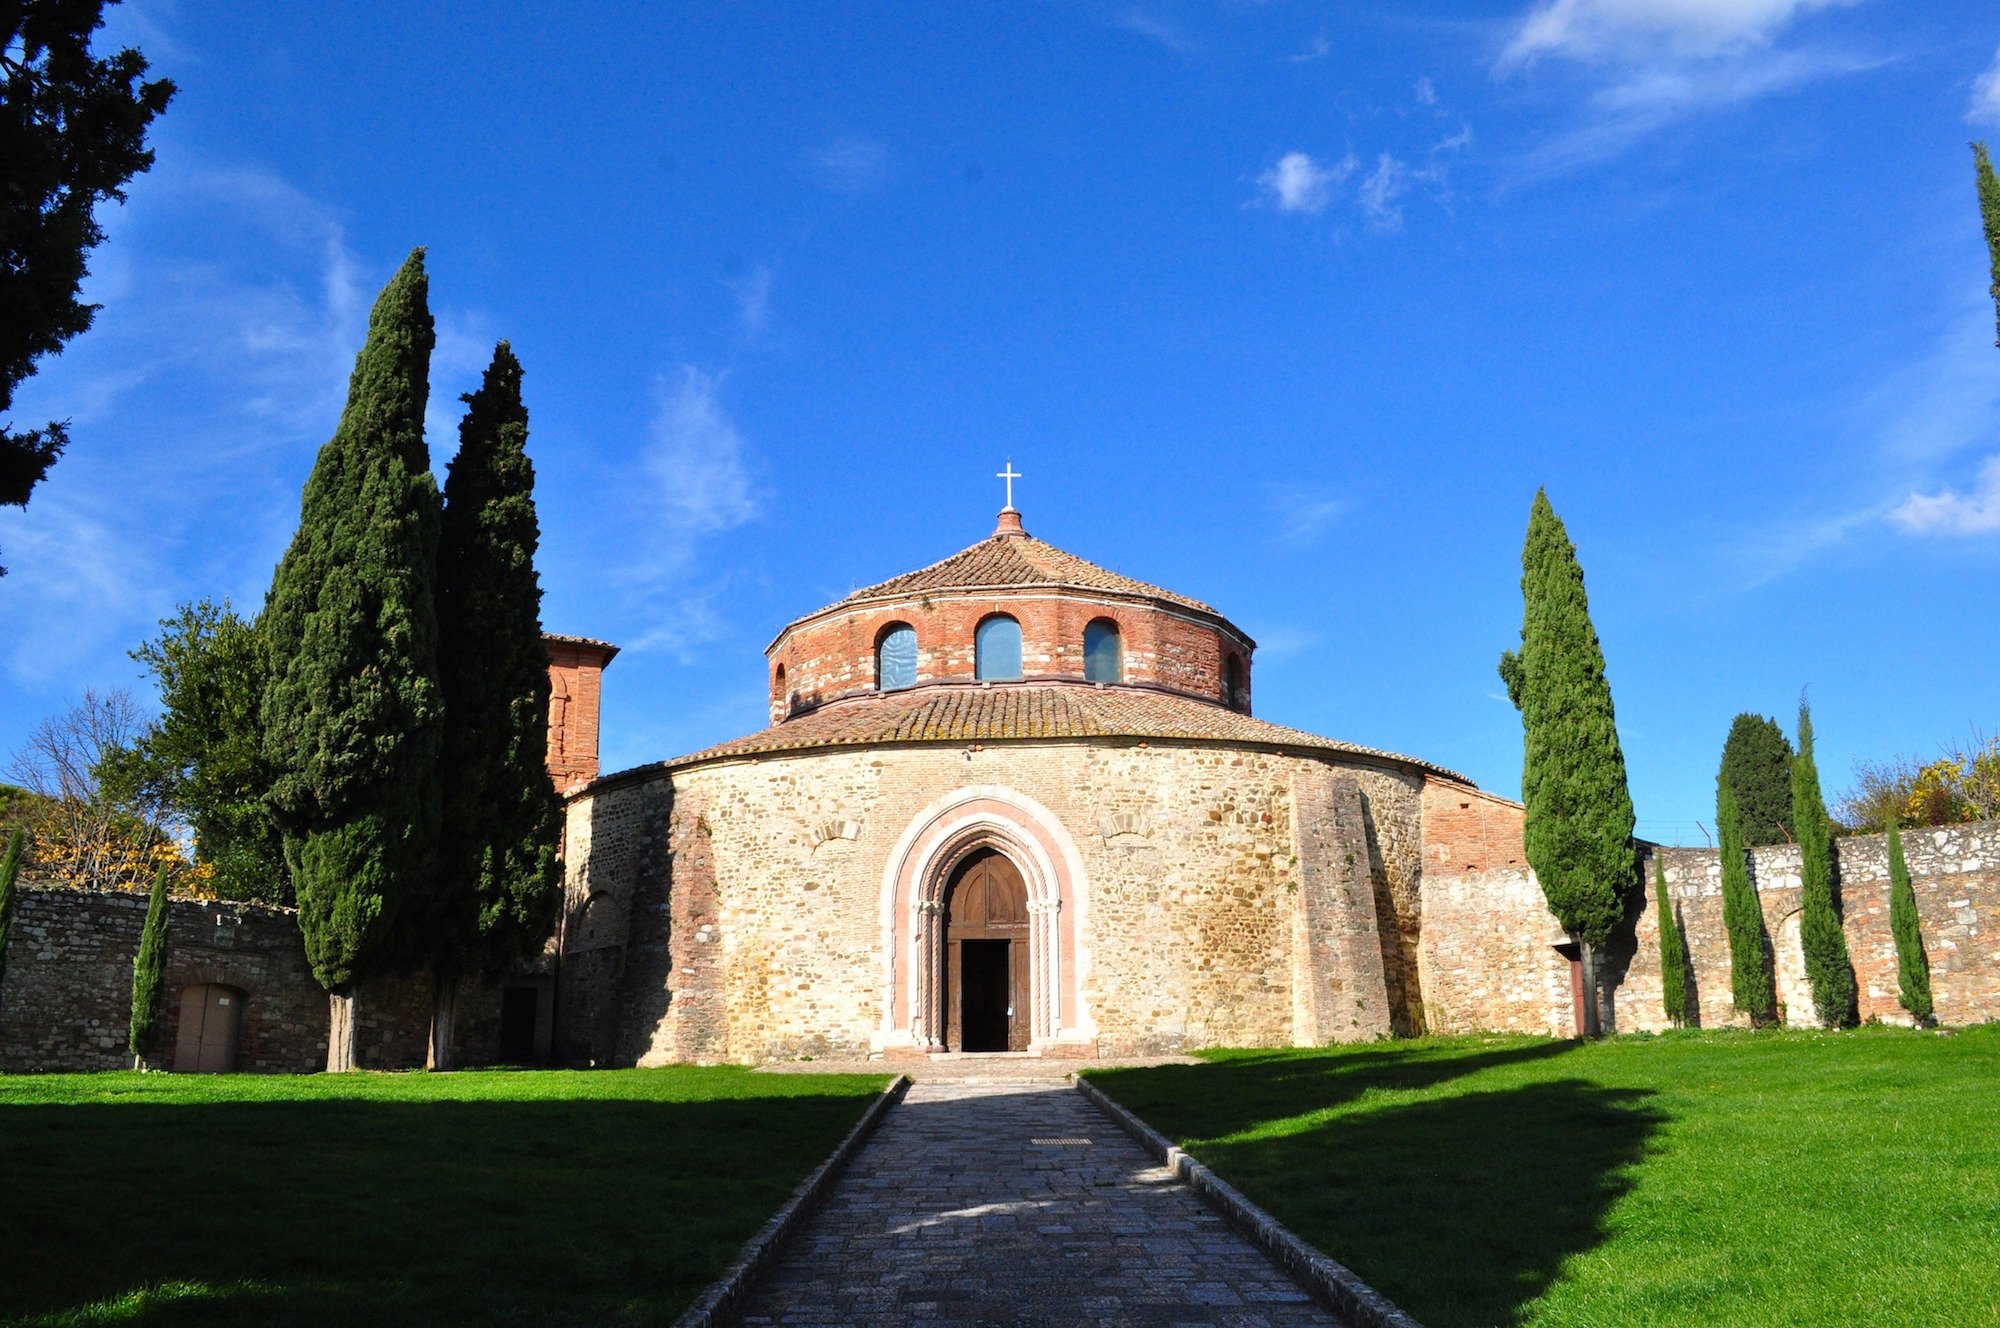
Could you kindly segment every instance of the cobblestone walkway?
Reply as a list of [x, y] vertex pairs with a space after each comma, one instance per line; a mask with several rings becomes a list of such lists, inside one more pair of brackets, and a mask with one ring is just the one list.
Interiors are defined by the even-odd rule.
[[1271, 1328], [1341, 1324], [1070, 1087], [1050, 1082], [918, 1083], [886, 1118], [762, 1285], [742, 1322], [757, 1325], [1129, 1325], [1133, 1328]]

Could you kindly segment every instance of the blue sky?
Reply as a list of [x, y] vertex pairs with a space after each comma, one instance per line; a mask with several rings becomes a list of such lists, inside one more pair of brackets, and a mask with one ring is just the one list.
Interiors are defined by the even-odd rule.
[[136, 42], [182, 90], [92, 266], [98, 325], [22, 389], [15, 419], [71, 418], [73, 447], [27, 509], [0, 513], [0, 752], [88, 686], [145, 688], [126, 652], [181, 600], [217, 594], [254, 609], [296, 520], [298, 487], [335, 422], [372, 294], [414, 244], [428, 245], [439, 334], [429, 436], [440, 470], [494, 339], [510, 338], [525, 364], [541, 505], [546, 624], [625, 646], [607, 678], [604, 745], [609, 768], [672, 755], [762, 725], [762, 648], [782, 624], [863, 584], [933, 561], [989, 533], [1009, 457], [1029, 531], [1111, 568], [1209, 600], [1258, 639], [1256, 710], [1267, 719], [1435, 760], [1517, 793], [1521, 737], [1493, 668], [1519, 631], [1518, 554], [1532, 492], [1544, 483], [1579, 546], [1607, 656], [1643, 835], [1701, 843], [1722, 736], [1739, 709], [1789, 716], [1810, 686], [1827, 782], [1838, 791], [1856, 759], [1922, 754], [2000, 726], [2000, 363], [1966, 141], [2000, 131], [2000, 15], [1988, 0], [1518, 0], [1497, 4], [1088, 3], [565, 7], [561, 23], [517, 6], [136, 4], [114, 11], [111, 39]]

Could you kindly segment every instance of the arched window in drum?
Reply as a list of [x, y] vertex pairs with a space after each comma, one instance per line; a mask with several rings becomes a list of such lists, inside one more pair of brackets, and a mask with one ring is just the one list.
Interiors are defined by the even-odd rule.
[[1109, 619], [1096, 619], [1087, 625], [1084, 632], [1085, 677], [1088, 682], [1122, 683], [1122, 644], [1120, 630], [1116, 622]]
[[1019, 623], [1011, 617], [1001, 613], [987, 617], [978, 624], [975, 634], [975, 674], [977, 679], [988, 681], [1020, 680], [1023, 676], [1022, 632]]
[[917, 637], [914, 628], [906, 623], [894, 623], [885, 628], [878, 637], [876, 652], [877, 687], [879, 691], [899, 690], [914, 686], [917, 680]]

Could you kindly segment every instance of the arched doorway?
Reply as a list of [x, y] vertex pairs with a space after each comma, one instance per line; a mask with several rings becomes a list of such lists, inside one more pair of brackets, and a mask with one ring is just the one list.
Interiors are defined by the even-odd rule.
[[970, 1052], [1024, 1051], [1029, 1047], [1030, 946], [1027, 889], [1021, 873], [1007, 857], [992, 848], [973, 852], [954, 872], [946, 893], [945, 909], [947, 1048]]
[[244, 993], [236, 987], [211, 983], [186, 986], [182, 989], [173, 1069], [177, 1072], [224, 1073], [236, 1070]]

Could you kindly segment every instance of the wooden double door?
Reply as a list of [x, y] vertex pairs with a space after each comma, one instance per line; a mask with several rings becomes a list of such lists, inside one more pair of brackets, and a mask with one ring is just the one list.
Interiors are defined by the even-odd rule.
[[176, 1072], [227, 1073], [236, 1070], [244, 992], [218, 983], [186, 986], [182, 991], [173, 1068]]
[[947, 1048], [969, 1052], [1024, 1051], [1029, 1045], [1029, 933], [1026, 888], [1019, 870], [999, 852], [982, 849], [956, 870], [947, 892], [946, 964]]

